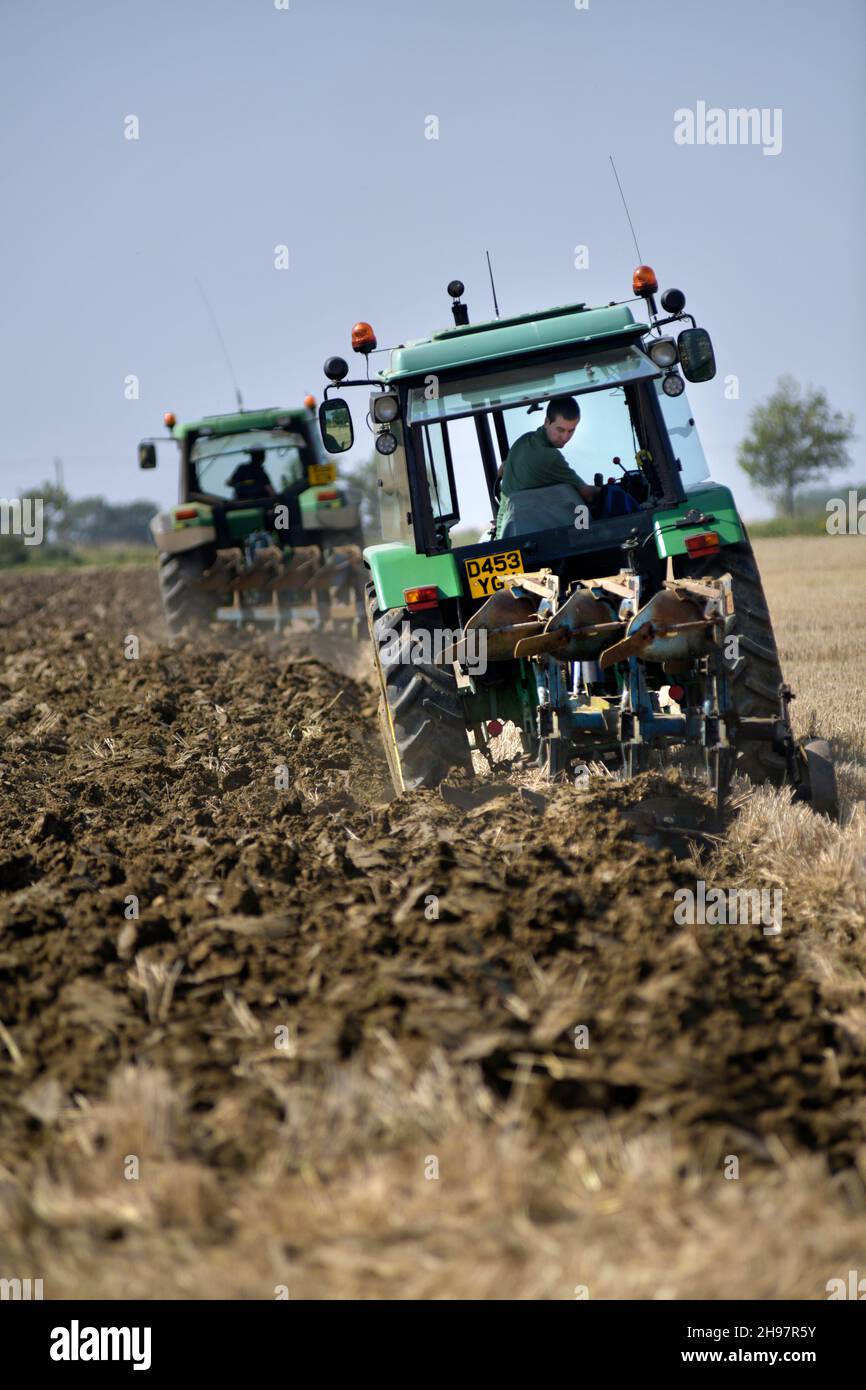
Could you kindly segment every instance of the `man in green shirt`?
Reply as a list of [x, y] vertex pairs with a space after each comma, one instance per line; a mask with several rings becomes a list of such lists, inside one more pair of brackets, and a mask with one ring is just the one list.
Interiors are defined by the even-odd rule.
[[511, 510], [507, 501], [514, 493], [561, 484], [569, 484], [586, 504], [597, 498], [599, 489], [585, 483], [569, 465], [560, 450], [570, 441], [580, 420], [579, 406], [572, 396], [555, 397], [548, 404], [543, 426], [522, 436], [511, 445], [506, 459], [499, 472], [501, 483], [501, 498], [496, 530], [497, 537], [501, 535], [504, 523]]

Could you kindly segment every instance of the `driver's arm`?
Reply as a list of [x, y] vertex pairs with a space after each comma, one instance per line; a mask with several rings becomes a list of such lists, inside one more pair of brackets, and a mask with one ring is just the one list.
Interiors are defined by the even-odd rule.
[[542, 485], [549, 485], [559, 483], [569, 483], [577, 490], [584, 502], [589, 503], [595, 500], [601, 490], [594, 486], [586, 484], [583, 480], [569, 465], [561, 451], [557, 450], [550, 450], [550, 458], [545, 457], [542, 467], [544, 476]]

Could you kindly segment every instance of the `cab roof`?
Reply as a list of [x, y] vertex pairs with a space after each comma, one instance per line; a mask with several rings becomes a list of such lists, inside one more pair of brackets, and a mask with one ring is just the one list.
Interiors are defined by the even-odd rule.
[[273, 407], [265, 409], [244, 411], [202, 418], [197, 421], [176, 424], [172, 431], [173, 438], [182, 439], [191, 433], [198, 433], [205, 430], [214, 435], [238, 433], [251, 430], [267, 429], [315, 419], [315, 411], [306, 407], [294, 408]]
[[617, 337], [638, 338], [648, 331], [648, 325], [636, 322], [629, 308], [623, 304], [592, 308], [581, 303], [562, 306], [508, 318], [492, 320], [435, 331], [429, 338], [408, 342], [391, 350], [389, 367], [379, 374], [387, 382], [434, 372], [476, 366], [483, 362], [570, 347]]

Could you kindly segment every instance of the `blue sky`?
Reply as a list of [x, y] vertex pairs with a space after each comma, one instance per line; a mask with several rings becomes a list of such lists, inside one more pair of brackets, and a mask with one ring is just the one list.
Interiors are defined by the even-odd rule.
[[[269, 0], [5, 1], [0, 18], [0, 245], [5, 273], [0, 308], [0, 496], [41, 481], [59, 454], [71, 492], [172, 501], [177, 487], [174, 454], [165, 448], [157, 474], [140, 475], [135, 464], [138, 437], [159, 432], [165, 408], [187, 419], [233, 407], [232, 384], [195, 280], [204, 284], [227, 340], [247, 406], [297, 403], [308, 390], [321, 396], [323, 359], [346, 349], [354, 321], [371, 320], [384, 346], [448, 323], [447, 280], [463, 278], [473, 319], [491, 314], [484, 250], [491, 248], [503, 314], [579, 300], [597, 304], [627, 297], [636, 254], [607, 156], [616, 159], [645, 261], [688, 294], [689, 308], [714, 337], [720, 375], [690, 395], [714, 476], [733, 484], [747, 515], [763, 510], [734, 463], [749, 409], [785, 371], [827, 389], [835, 407], [860, 415], [863, 375], [864, 83], [866, 8], [849, 0], [682, 5], [671, 0], [591, 0], [583, 11], [570, 0], [365, 0], [290, 0], [286, 11]], [[753, 145], [677, 145], [673, 113], [700, 101], [712, 106], [782, 109], [782, 150], [772, 157]], [[274, 247], [289, 247], [289, 270], [274, 269]], [[739, 400], [725, 399], [725, 377], [739, 377]], [[577, 245], [589, 247], [589, 269], [574, 268]], [[139, 140], [124, 139], [124, 120], [138, 117]], [[860, 439], [850, 477], [866, 477]], [[429, 115], [439, 118], [439, 139], [424, 138]], [[124, 398], [128, 376], [138, 377], [139, 399]]]

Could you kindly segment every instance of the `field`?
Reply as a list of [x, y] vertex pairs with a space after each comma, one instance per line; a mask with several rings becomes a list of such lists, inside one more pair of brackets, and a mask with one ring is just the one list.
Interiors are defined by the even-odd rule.
[[[737, 784], [728, 831], [687, 860], [639, 842], [625, 810], [678, 775], [652, 771], [631, 786], [598, 778], [586, 792], [542, 783], [503, 755], [488, 779], [499, 794], [466, 810], [438, 791], [391, 800], [365, 652], [241, 635], [172, 649], [164, 637], [153, 570], [130, 567], [3, 573], [0, 614], [0, 1277], [43, 1278], [46, 1298], [825, 1298], [827, 1280], [866, 1270], [866, 978], [866, 538], [765, 539], [756, 544], [799, 729], [833, 739], [844, 805], [836, 826], [781, 793]], [[781, 934], [746, 925], [678, 925], [673, 894], [697, 883], [782, 891]]]

